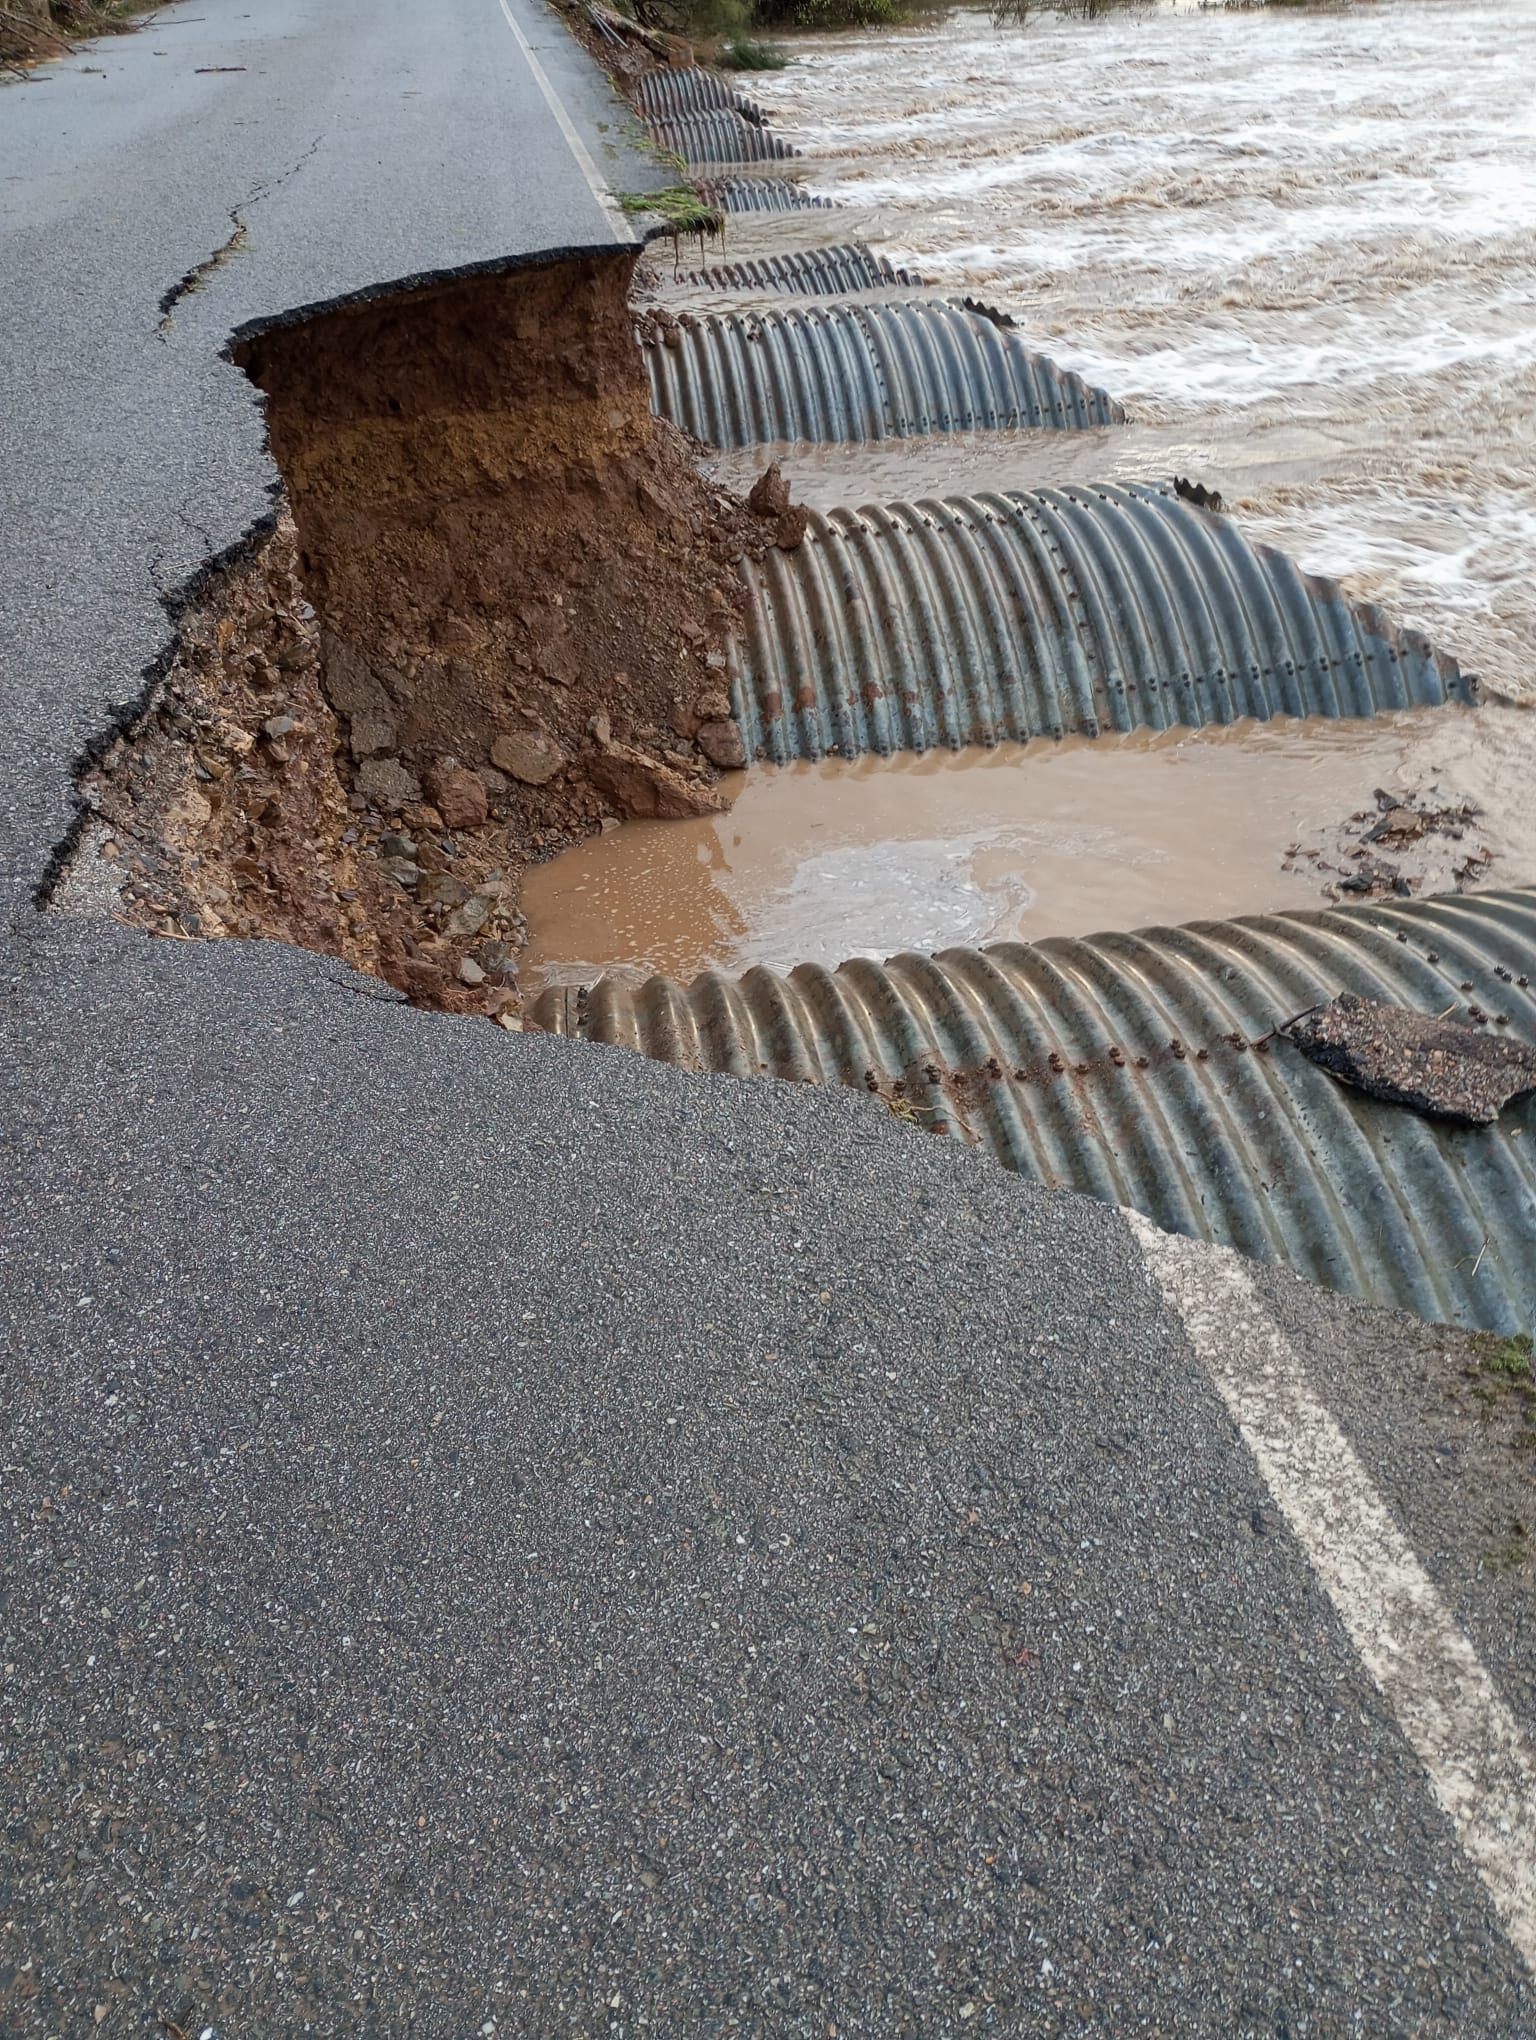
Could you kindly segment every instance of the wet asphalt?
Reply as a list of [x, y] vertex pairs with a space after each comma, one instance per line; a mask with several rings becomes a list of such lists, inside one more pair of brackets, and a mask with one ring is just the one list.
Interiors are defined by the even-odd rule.
[[[283, 0], [252, 17], [178, 8], [0, 98], [0, 321], [7, 364], [3, 802], [9, 930], [0, 941], [6, 1350], [0, 1596], [5, 2018], [11, 2031], [845, 2035], [1031, 2033], [1514, 2035], [1536, 2032], [1530, 1981], [1117, 1213], [1024, 1185], [852, 1095], [684, 1076], [618, 1052], [416, 1013], [335, 963], [270, 945], [152, 942], [113, 923], [36, 915], [30, 900], [68, 823], [70, 761], [139, 690], [168, 638], [160, 596], [260, 517], [272, 479], [248, 391], [217, 353], [236, 324], [377, 283], [608, 233], [494, 1]], [[601, 83], [531, 6], [522, 16], [598, 159], [627, 184]], [[247, 241], [159, 326], [159, 297], [227, 238], [243, 204]], [[1275, 1305], [1320, 1354], [1341, 1341], [1332, 1302], [1288, 1291]]]

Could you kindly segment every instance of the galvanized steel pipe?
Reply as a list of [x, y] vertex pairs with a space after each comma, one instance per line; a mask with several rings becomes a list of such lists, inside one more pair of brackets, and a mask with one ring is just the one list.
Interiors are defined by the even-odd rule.
[[705, 974], [686, 987], [655, 977], [636, 990], [611, 977], [587, 991], [550, 990], [535, 1003], [533, 1025], [626, 1047], [687, 1069], [864, 1088], [921, 1125], [974, 1145], [1031, 1180], [1134, 1208], [1169, 1230], [1220, 1242], [1344, 1292], [1502, 1334], [1536, 1325], [1536, 1098], [1517, 1102], [1493, 1128], [1458, 1128], [1375, 1102], [1325, 1076], [1273, 1031], [1291, 1016], [1344, 990], [1429, 1013], [1473, 1006], [1517, 1037], [1536, 1044], [1536, 890], [1519, 891], [974, 949], [740, 976]]
[[1373, 605], [1349, 602], [1334, 582], [1302, 573], [1278, 551], [1249, 545], [1234, 522], [1149, 485], [1108, 486], [962, 497], [812, 515], [804, 544], [741, 565], [750, 598], [746, 625], [728, 649], [734, 700], [749, 753], [776, 761], [933, 748], [1146, 727], [1157, 729], [1287, 715], [1368, 716], [1389, 709], [1477, 700], [1476, 683], [1418, 632], [1392, 626]]

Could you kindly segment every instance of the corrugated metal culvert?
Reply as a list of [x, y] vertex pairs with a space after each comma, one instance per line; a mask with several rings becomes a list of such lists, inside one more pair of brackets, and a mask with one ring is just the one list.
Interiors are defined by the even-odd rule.
[[685, 318], [680, 346], [648, 350], [653, 409], [702, 440], [727, 449], [776, 440], [862, 441], [939, 432], [1017, 427], [1080, 428], [1117, 422], [1124, 414], [1109, 396], [985, 320], [946, 303], [820, 305]]
[[657, 69], [642, 76], [634, 87], [635, 104], [643, 116], [669, 119], [722, 109], [732, 110], [755, 125], [766, 125], [768, 117], [763, 108], [736, 90], [719, 75], [700, 68]]
[[935, 500], [813, 515], [804, 544], [742, 565], [751, 598], [747, 626], [730, 647], [732, 687], [748, 753], [777, 761], [934, 748], [1145, 727], [1195, 726], [1282, 715], [1368, 716], [1387, 709], [1476, 701], [1476, 684], [1417, 632], [1395, 628], [1371, 605], [1348, 602], [1334, 582], [1301, 573], [1283, 554], [1248, 544], [1234, 523], [1148, 485], [1104, 486]]
[[690, 165], [717, 165], [786, 160], [800, 153], [774, 133], [747, 120], [732, 109], [721, 108], [670, 117], [650, 116], [646, 121], [658, 143]]
[[846, 244], [727, 264], [717, 264], [691, 274], [691, 283], [722, 289], [763, 290], [830, 296], [885, 287], [921, 287], [923, 279], [895, 266], [864, 244]]
[[701, 197], [709, 204], [729, 213], [770, 212], [816, 209], [834, 209], [835, 201], [808, 192], [792, 179], [748, 178], [700, 183], [698, 187]]
[[1320, 1072], [1272, 1030], [1343, 989], [1431, 1014], [1473, 1006], [1520, 1038], [1536, 1044], [1536, 890], [1017, 945], [773, 972], [701, 976], [689, 988], [655, 977], [635, 992], [608, 978], [588, 992], [548, 991], [536, 1002], [535, 1025], [633, 1049], [683, 1068], [868, 1088], [923, 1125], [976, 1145], [1029, 1179], [1134, 1208], [1165, 1228], [1289, 1266], [1325, 1286], [1439, 1319], [1511, 1333], [1536, 1323], [1536, 1098], [1519, 1102], [1492, 1128], [1456, 1128], [1369, 1100]]

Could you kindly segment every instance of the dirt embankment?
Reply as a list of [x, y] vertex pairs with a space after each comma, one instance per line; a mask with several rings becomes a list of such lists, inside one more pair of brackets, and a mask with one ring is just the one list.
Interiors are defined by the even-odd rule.
[[779, 526], [701, 479], [682, 435], [653, 418], [628, 302], [633, 252], [619, 250], [429, 287], [247, 337], [236, 356], [266, 395], [272, 449], [285, 479], [292, 517], [182, 616], [178, 656], [148, 715], [94, 772], [85, 790], [99, 817], [79, 853], [119, 867], [123, 916], [166, 933], [273, 935], [340, 954], [430, 1005], [515, 1013], [519, 869], [617, 817], [701, 813], [723, 805], [714, 770], [743, 762], [724, 692], [724, 637], [743, 597], [733, 562], [775, 539]]

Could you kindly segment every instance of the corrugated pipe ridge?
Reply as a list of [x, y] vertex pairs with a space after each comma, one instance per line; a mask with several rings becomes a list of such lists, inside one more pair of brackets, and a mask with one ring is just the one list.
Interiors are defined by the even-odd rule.
[[1299, 1012], [1344, 990], [1433, 1014], [1474, 1005], [1512, 1035], [1536, 1043], [1536, 890], [1307, 913], [872, 961], [699, 977], [687, 988], [657, 976], [635, 990], [607, 977], [588, 992], [547, 991], [535, 1005], [536, 1026], [630, 1048], [681, 1068], [867, 1088], [922, 1125], [975, 1145], [1030, 1180], [1139, 1210], [1162, 1227], [1288, 1266], [1328, 1287], [1444, 1321], [1511, 1333], [1536, 1323], [1536, 1097], [1518, 1102], [1491, 1128], [1457, 1128], [1374, 1102], [1320, 1072], [1272, 1030]]
[[653, 409], [702, 440], [726, 449], [779, 440], [860, 441], [938, 432], [1017, 427], [1083, 428], [1119, 422], [1124, 414], [1109, 396], [985, 320], [946, 303], [836, 304], [683, 317], [680, 345], [648, 351]]
[[893, 266], [888, 259], [861, 243], [802, 250], [778, 256], [714, 265], [692, 274], [690, 282], [720, 289], [767, 290], [830, 296], [890, 286], [921, 287], [923, 278]]
[[726, 164], [786, 160], [800, 153], [776, 134], [750, 122], [730, 108], [718, 108], [692, 114], [667, 117], [651, 116], [646, 121], [658, 143], [690, 164]]
[[642, 115], [665, 119], [683, 117], [724, 108], [733, 111], [755, 125], [765, 125], [768, 117], [763, 107], [741, 94], [717, 74], [695, 67], [651, 71], [640, 78], [635, 85], [635, 102]]
[[729, 213], [815, 209], [833, 209], [836, 201], [812, 194], [790, 179], [755, 179], [750, 178], [699, 183], [700, 196], [709, 204]]
[[1418, 632], [1391, 625], [1373, 605], [1349, 602], [1334, 582], [1300, 572], [1282, 553], [1249, 544], [1233, 522], [1146, 484], [948, 498], [812, 515], [802, 546], [741, 564], [750, 599], [747, 624], [729, 648], [733, 695], [749, 755], [782, 761], [1060, 736], [1298, 716], [1364, 717], [1389, 709], [1477, 701], [1476, 682]]

